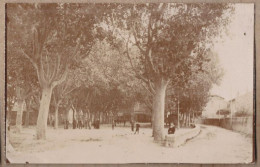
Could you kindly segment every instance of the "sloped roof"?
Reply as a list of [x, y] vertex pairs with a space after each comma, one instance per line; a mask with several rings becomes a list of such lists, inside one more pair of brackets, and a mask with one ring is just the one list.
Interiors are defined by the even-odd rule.
[[210, 95], [210, 97], [215, 97], [220, 98], [224, 100], [225, 98], [222, 97], [218, 95]]

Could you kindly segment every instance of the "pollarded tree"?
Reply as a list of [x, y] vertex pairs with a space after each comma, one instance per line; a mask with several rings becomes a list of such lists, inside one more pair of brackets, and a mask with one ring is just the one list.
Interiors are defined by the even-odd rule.
[[138, 48], [139, 55], [134, 57], [139, 59], [139, 64], [134, 68], [137, 73], [136, 76], [144, 81], [154, 93], [153, 104], [153, 116], [154, 120], [153, 127], [155, 141], [162, 141], [164, 138], [164, 116], [165, 94], [167, 86], [176, 75], [176, 69], [187, 59], [197, 55], [201, 52], [210, 48], [214, 37], [218, 36], [228, 22], [228, 17], [230, 6], [226, 4], [183, 4], [161, 3], [151, 4], [138, 4], [130, 6], [128, 10], [124, 10], [123, 20], [120, 25], [129, 30], [130, 34], [128, 43], [131, 48], [127, 53], [128, 57], [133, 57], [130, 52]]

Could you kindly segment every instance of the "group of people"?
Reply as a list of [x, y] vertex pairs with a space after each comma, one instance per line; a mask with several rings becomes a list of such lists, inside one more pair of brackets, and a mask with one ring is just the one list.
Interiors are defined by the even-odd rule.
[[[93, 123], [91, 123], [92, 121], [86, 117], [84, 119], [81, 117], [75, 117], [72, 122], [72, 128], [75, 129], [81, 129], [85, 128], [90, 130], [92, 125], [94, 128], [95, 129], [99, 129], [100, 127], [100, 123], [99, 119], [93, 121]], [[131, 126], [131, 131], [135, 133], [133, 134], [139, 134], [140, 125], [139, 123], [135, 123], [132, 119], [130, 122]], [[64, 120], [64, 129], [69, 129], [70, 122], [67, 118], [67, 120]], [[112, 122], [112, 129], [113, 131], [117, 123], [119, 123], [116, 119], [113, 119]], [[125, 120], [121, 122], [120, 123], [124, 123], [124, 127], [125, 126], [126, 120]]]
[[[74, 118], [72, 124], [72, 128], [74, 129], [78, 129], [76, 128], [80, 129], [84, 128], [88, 129], [91, 129], [91, 121], [88, 119], [82, 120], [84, 119], [78, 119]], [[65, 120], [64, 123], [64, 129], [69, 129], [69, 124], [70, 124], [69, 120]], [[94, 125], [95, 121], [92, 125], [95, 127], [93, 128], [96, 128], [96, 124]], [[99, 123], [98, 126], [99, 128]]]
[[[136, 129], [134, 134], [138, 133], [139, 135], [140, 124], [136, 123]], [[134, 131], [134, 127], [135, 123], [132, 119], [130, 122], [131, 126], [131, 131]]]
[[79, 119], [80, 120], [74, 119], [73, 122], [73, 129], [79, 128], [80, 129], [84, 128], [83, 127], [83, 123], [84, 125], [83, 120]]
[[[139, 134], [140, 124], [136, 123], [136, 129], [134, 135], [135, 134]], [[131, 131], [133, 131], [134, 133], [134, 129], [135, 123], [132, 119], [130, 122], [131, 126]], [[116, 120], [112, 120], [112, 129], [113, 131], [115, 127], [117, 122]], [[123, 123], [124, 123], [124, 127], [126, 122], [125, 119]]]
[[[78, 128], [80, 129], [84, 128], [89, 129], [91, 129], [91, 125], [96, 129], [99, 129], [100, 127], [100, 121], [98, 119], [96, 120], [91, 124], [91, 121], [90, 120], [86, 118], [85, 120], [79, 119], [75, 119], [75, 117], [72, 124], [73, 128], [74, 129]], [[139, 134], [140, 126], [140, 124], [139, 123], [135, 123], [132, 119], [130, 122], [131, 126], [131, 131], [135, 133], [133, 134]], [[175, 128], [174, 124], [168, 128], [168, 134], [174, 134], [175, 132]], [[68, 129], [69, 127], [69, 121], [67, 120], [65, 120], [64, 125], [64, 129]], [[117, 122], [118, 121], [114, 120], [112, 122], [112, 129], [113, 131], [115, 127]], [[124, 123], [125, 125], [125, 122]]]

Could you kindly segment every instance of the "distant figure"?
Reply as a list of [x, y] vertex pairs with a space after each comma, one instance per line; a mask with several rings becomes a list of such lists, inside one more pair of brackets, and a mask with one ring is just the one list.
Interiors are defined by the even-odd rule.
[[76, 129], [77, 125], [76, 121], [77, 120], [73, 119], [73, 129]]
[[100, 124], [99, 126], [100, 122], [101, 121], [97, 120], [93, 122], [95, 123], [91, 124], [93, 125], [95, 129], [99, 129]]
[[81, 120], [80, 119], [78, 125], [79, 123], [79, 129], [82, 129], [83, 125]]
[[175, 132], [175, 126], [174, 125], [172, 126], [168, 129], [168, 134], [174, 134]]
[[68, 129], [68, 126], [69, 122], [70, 121], [66, 120], [64, 122], [64, 129]]
[[91, 120], [89, 118], [87, 121], [88, 128], [91, 129]]
[[130, 121], [131, 125], [131, 130], [134, 131], [134, 123], [131, 119], [131, 123]]
[[112, 120], [112, 130], [114, 130], [115, 122], [116, 121]]
[[66, 129], [69, 129], [69, 120], [66, 120]]
[[191, 128], [195, 128], [196, 127], [195, 124], [191, 124], [191, 126], [190, 124]]
[[89, 120], [86, 116], [85, 119], [85, 121], [84, 122], [86, 130], [87, 128], [91, 129], [89, 124]]
[[100, 127], [100, 120], [98, 119], [96, 123], [97, 125], [97, 129], [101, 128]]
[[54, 115], [51, 115], [51, 126], [54, 127], [55, 127], [55, 120]]
[[124, 121], [123, 120], [124, 123], [124, 127], [126, 123], [126, 122], [125, 118]]
[[140, 124], [136, 124], [136, 130], [134, 134], [138, 133], [139, 135], [139, 132]]

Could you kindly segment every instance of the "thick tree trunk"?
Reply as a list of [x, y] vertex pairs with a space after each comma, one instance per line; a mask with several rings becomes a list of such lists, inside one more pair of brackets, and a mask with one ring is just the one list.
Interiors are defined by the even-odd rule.
[[59, 109], [60, 101], [56, 104], [55, 109], [55, 123], [54, 128], [57, 129], [58, 129], [59, 120], [58, 119], [58, 115]]
[[[151, 120], [152, 124], [152, 128], [153, 126], [154, 124], [154, 116], [155, 114], [154, 113], [156, 112], [152, 111], [152, 122]], [[154, 128], [153, 128], [152, 129], [152, 137], [154, 137]]]
[[195, 119], [194, 110], [193, 112], [192, 122], [194, 125], [195, 121]]
[[22, 124], [23, 112], [23, 101], [22, 100], [18, 100], [17, 102], [18, 106], [18, 109], [16, 117], [16, 132], [20, 133], [22, 128]]
[[31, 103], [31, 101], [26, 101], [26, 110], [25, 123], [25, 127], [28, 127], [29, 126], [30, 118], [30, 113], [31, 107], [30, 109]]
[[187, 113], [185, 113], [185, 118], [184, 116], [185, 120], [184, 118], [185, 122], [184, 120], [184, 126], [187, 127]]
[[75, 110], [73, 109], [72, 108], [73, 112], [73, 122], [75, 118]]
[[42, 95], [40, 103], [40, 107], [38, 115], [37, 124], [36, 133], [37, 139], [46, 139], [47, 120], [48, 116], [50, 103], [52, 92], [52, 87], [47, 87], [42, 89]]
[[184, 113], [184, 127], [186, 127], [187, 123], [187, 115], [188, 114]]
[[29, 109], [27, 109], [26, 114], [25, 122], [25, 126], [28, 127], [29, 126], [29, 122], [30, 118], [29, 120], [30, 116], [30, 112]]
[[185, 120], [184, 119], [184, 113], [182, 113], [181, 116], [181, 127], [184, 127]]
[[185, 127], [188, 127], [188, 113], [185, 113]]
[[58, 115], [59, 111], [59, 108], [61, 101], [58, 101], [55, 107], [55, 123], [54, 128], [57, 129], [58, 129], [59, 121]]
[[168, 82], [162, 79], [155, 83], [155, 95], [153, 101], [153, 118], [154, 116], [153, 125], [153, 132], [154, 140], [157, 142], [163, 141], [164, 139], [164, 116], [165, 100], [165, 96], [167, 85]]
[[189, 111], [188, 118], [188, 125], [190, 128], [191, 121], [190, 117], [190, 113]]

